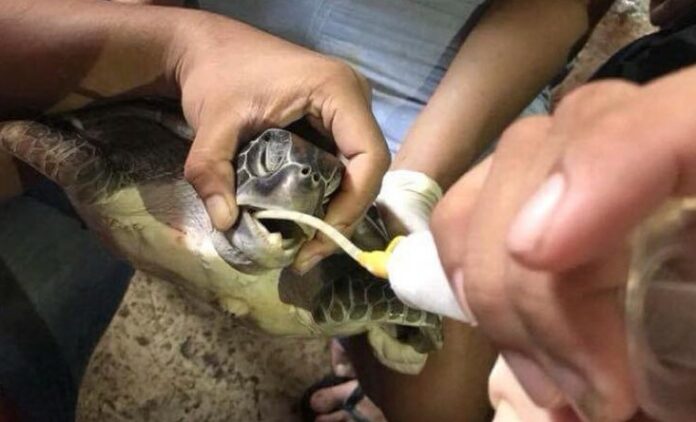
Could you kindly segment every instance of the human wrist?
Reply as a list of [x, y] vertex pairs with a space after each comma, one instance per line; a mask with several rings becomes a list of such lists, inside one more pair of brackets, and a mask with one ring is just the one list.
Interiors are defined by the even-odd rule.
[[[262, 48], [268, 49], [269, 45], [277, 39], [250, 26], [226, 17], [203, 11], [188, 10], [182, 11], [189, 16], [182, 19], [177, 19], [172, 28], [172, 36], [165, 63], [168, 70], [172, 72], [174, 82], [180, 87], [184, 87], [189, 80], [194, 71], [206, 67], [211, 64], [211, 60], [223, 53], [228, 60], [231, 53], [239, 57], [238, 64], [240, 68], [258, 56], [259, 50], [257, 46], [261, 37], [265, 37]], [[236, 48], [230, 49], [233, 44]]]
[[[128, 49], [136, 51], [142, 61], [145, 70], [140, 82], [145, 85], [138, 90], [138, 94], [173, 98], [177, 98], [181, 95], [180, 74], [185, 54], [196, 41], [191, 37], [187, 38], [186, 33], [192, 34], [196, 26], [205, 25], [205, 19], [210, 13], [181, 8], [144, 5], [126, 5], [137, 17], [127, 25], [129, 33], [122, 35], [127, 39]], [[137, 70], [142, 71], [139, 65]]]
[[442, 198], [443, 193], [441, 187], [436, 181], [426, 174], [419, 171], [407, 169], [391, 169], [384, 175], [380, 194], [378, 195], [383, 196], [393, 191], [409, 192], [423, 196], [427, 203], [433, 205]]
[[429, 108], [421, 114], [405, 139], [401, 148], [394, 159], [390, 170], [407, 170], [416, 171], [426, 175], [437, 183], [443, 190], [447, 190], [469, 167], [474, 161], [477, 154], [481, 149], [482, 125], [485, 120], [483, 116], [474, 115], [467, 110], [463, 110], [461, 115], [465, 115], [471, 117], [471, 123], [466, 125], [458, 123], [462, 117], [458, 115], [445, 115]]
[[181, 88], [187, 79], [192, 69], [202, 50], [210, 45], [209, 27], [213, 20], [208, 12], [190, 11], [194, 16], [190, 16], [188, 19], [180, 18], [175, 19], [175, 23], [171, 28], [171, 35], [169, 47], [163, 62], [167, 75], [167, 80], [171, 81], [180, 94]]

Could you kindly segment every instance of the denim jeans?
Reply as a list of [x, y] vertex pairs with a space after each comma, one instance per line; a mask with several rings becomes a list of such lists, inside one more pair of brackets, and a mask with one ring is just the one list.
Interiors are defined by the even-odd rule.
[[91, 354], [114, 314], [125, 292], [133, 272], [129, 265], [111, 256], [73, 213], [67, 200], [56, 186], [48, 182], [43, 182], [35, 188], [23, 195], [0, 204], [0, 395], [17, 406], [23, 420], [60, 422], [74, 420], [79, 384]]

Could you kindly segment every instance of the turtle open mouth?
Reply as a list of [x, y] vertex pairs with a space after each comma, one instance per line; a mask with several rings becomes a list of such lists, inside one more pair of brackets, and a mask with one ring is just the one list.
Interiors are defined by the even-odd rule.
[[[256, 204], [254, 205], [240, 205], [240, 221], [252, 235], [262, 242], [267, 252], [282, 252], [293, 257], [303, 242], [314, 237], [314, 229], [308, 226], [300, 225], [290, 221], [277, 219], [267, 219], [259, 220], [253, 215], [257, 212], [270, 209], [279, 209], [272, 206], [263, 206]], [[333, 194], [338, 190], [341, 180], [341, 171], [337, 167], [327, 183], [321, 205], [315, 214], [321, 217]]]
[[280, 220], [271, 220], [271, 219], [263, 221], [255, 219], [259, 224], [267, 230], [269, 238], [281, 236], [279, 237], [282, 239], [281, 244], [285, 250], [294, 246], [298, 239], [305, 237], [305, 234], [300, 227], [291, 222]]
[[270, 248], [276, 250], [280, 249], [286, 252], [296, 252], [304, 241], [313, 236], [313, 232], [289, 221], [268, 219], [260, 220], [254, 217], [255, 212], [262, 210], [264, 208], [250, 207], [245, 207], [242, 211], [244, 220], [248, 218], [252, 232]]
[[[310, 227], [279, 219], [256, 219], [255, 214], [260, 211], [271, 210], [290, 210], [310, 214], [320, 218], [324, 216], [324, 211], [330, 198], [339, 189], [342, 177], [342, 169], [338, 164], [332, 169], [322, 167], [321, 171], [312, 169], [306, 165], [300, 166], [292, 162], [283, 172], [277, 172], [265, 179], [258, 177], [249, 179], [237, 189], [237, 197], [240, 214], [236, 225], [225, 234], [230, 246], [256, 269], [282, 268], [290, 265], [294, 260], [303, 243], [314, 236], [315, 230]], [[305, 173], [305, 168], [310, 168], [311, 179]], [[316, 161], [316, 157], [309, 162]]]
[[236, 255], [245, 256], [244, 260], [251, 265], [237, 263], [238, 267], [243, 264], [246, 270], [251, 272], [263, 269], [282, 268], [291, 264], [304, 241], [310, 237], [300, 227], [290, 223], [266, 220], [262, 222], [253, 216], [260, 208], [240, 206], [240, 214], [237, 222], [233, 228], [224, 234]]

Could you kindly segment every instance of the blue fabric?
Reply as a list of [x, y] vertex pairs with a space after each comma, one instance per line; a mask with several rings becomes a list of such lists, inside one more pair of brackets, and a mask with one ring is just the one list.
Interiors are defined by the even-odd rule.
[[80, 382], [91, 354], [117, 309], [124, 294], [133, 271], [129, 265], [112, 257], [75, 216], [66, 199], [55, 185], [45, 182], [26, 194], [0, 204], [0, 392], [17, 405], [22, 416], [29, 421], [72, 421]]
[[[247, 23], [265, 31], [324, 54], [341, 58], [349, 63], [369, 79], [373, 88], [373, 111], [393, 155], [398, 150], [409, 128], [437, 87], [462, 43], [484, 10], [486, 1], [480, 0], [234, 0], [197, 0], [195, 7], [222, 14]], [[526, 114], [547, 113], [549, 105], [548, 97], [541, 95], [526, 109]]]

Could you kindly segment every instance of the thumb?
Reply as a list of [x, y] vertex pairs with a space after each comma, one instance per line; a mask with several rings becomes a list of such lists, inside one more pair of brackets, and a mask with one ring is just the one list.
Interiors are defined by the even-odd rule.
[[553, 171], [521, 210], [510, 228], [507, 241], [508, 250], [525, 264], [533, 268], [557, 271], [574, 267], [600, 256], [608, 250], [624, 242], [630, 231], [669, 197], [696, 194], [696, 121], [691, 110], [679, 99], [696, 98], [696, 89], [687, 87], [673, 75], [643, 88], [623, 106], [608, 111], [601, 117], [585, 125], [575, 125], [575, 133], [568, 135], [563, 133], [563, 127], [552, 129], [556, 136], [570, 138]]
[[235, 173], [231, 161], [237, 149], [240, 130], [236, 125], [210, 128], [203, 125], [197, 133], [186, 161], [184, 173], [185, 177], [192, 185], [204, 203], [213, 225], [219, 230], [228, 230], [236, 220], [238, 215], [238, 211], [234, 192], [235, 186]]

